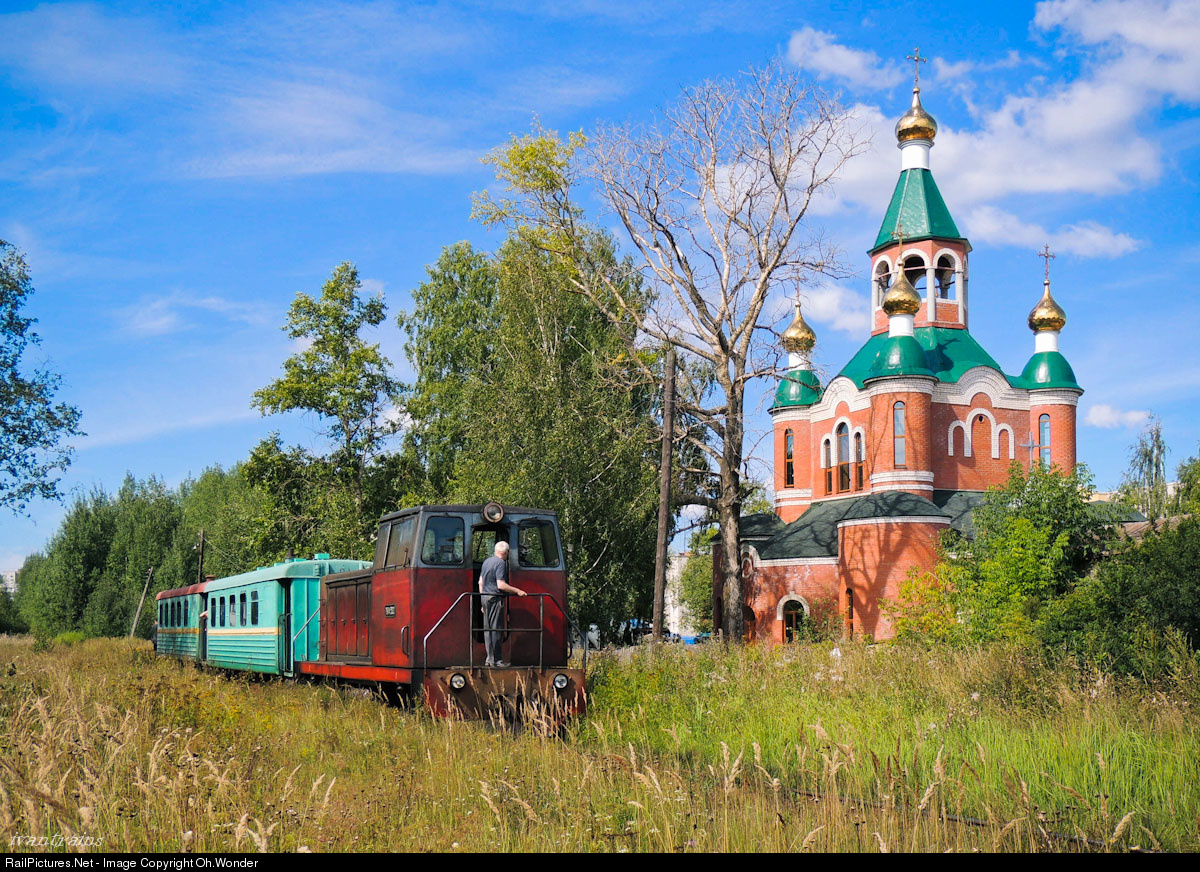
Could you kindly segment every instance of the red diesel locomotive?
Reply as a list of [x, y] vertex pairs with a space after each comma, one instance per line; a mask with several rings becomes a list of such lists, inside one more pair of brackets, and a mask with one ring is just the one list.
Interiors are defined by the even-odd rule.
[[[327, 555], [285, 562], [244, 574], [158, 594], [160, 619], [158, 651], [233, 669], [249, 669], [288, 676], [313, 675], [422, 695], [431, 712], [440, 716], [484, 717], [496, 711], [511, 716], [530, 704], [561, 719], [585, 710], [584, 670], [568, 667], [574, 629], [566, 611], [566, 570], [557, 516], [551, 511], [493, 504], [421, 506], [391, 513], [382, 517], [372, 564], [329, 560]], [[505, 667], [485, 667], [481, 597], [478, 584], [481, 566], [501, 540], [510, 543], [510, 583], [526, 591], [527, 597], [506, 597]]]

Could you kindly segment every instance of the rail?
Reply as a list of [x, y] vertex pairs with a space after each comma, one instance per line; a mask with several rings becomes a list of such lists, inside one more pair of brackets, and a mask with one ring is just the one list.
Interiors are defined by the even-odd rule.
[[[528, 594], [526, 598], [537, 598], [539, 606], [539, 626], [535, 628], [531, 627], [506, 627], [505, 632], [534, 632], [539, 634], [539, 648], [538, 669], [544, 669], [545, 601], [550, 600], [562, 615], [570, 627], [578, 632], [578, 628], [554, 595], [547, 593]], [[422, 642], [422, 668], [428, 668], [428, 642], [464, 599], [470, 602], [476, 597], [482, 597], [486, 595], [479, 592], [462, 592], [424, 636]], [[488, 632], [486, 628], [474, 626], [475, 611], [472, 607], [469, 611], [470, 617], [468, 635], [468, 668], [474, 669], [474, 633], [479, 632]], [[586, 670], [586, 638], [584, 638], [584, 667]]]

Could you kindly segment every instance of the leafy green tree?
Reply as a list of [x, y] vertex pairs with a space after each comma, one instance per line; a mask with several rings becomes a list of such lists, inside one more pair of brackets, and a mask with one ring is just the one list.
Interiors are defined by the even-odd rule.
[[[495, 307], [498, 317], [491, 360], [463, 392], [469, 403], [465, 445], [455, 463], [451, 497], [472, 502], [493, 499], [557, 510], [567, 550], [573, 612], [584, 622], [610, 626], [630, 616], [647, 614], [650, 605], [657, 489], [652, 389], [631, 382], [625, 342], [618, 328], [570, 288], [569, 267], [521, 238], [510, 238], [502, 247], [496, 265], [499, 279]], [[593, 262], [620, 270], [610, 240], [596, 236]], [[632, 298], [640, 291], [629, 284], [622, 291]]]
[[307, 342], [306, 348], [284, 361], [284, 376], [254, 394], [253, 405], [266, 414], [297, 410], [309, 412], [329, 421], [327, 433], [336, 448], [332, 458], [339, 476], [345, 480], [356, 512], [363, 511], [364, 481], [371, 461], [395, 430], [394, 403], [400, 386], [389, 374], [390, 361], [379, 351], [378, 343], [367, 343], [362, 332], [383, 322], [387, 310], [381, 298], [363, 299], [357, 270], [351, 263], [343, 263], [336, 268], [317, 299], [300, 292], [289, 309], [285, 331], [291, 338]]
[[57, 474], [69, 465], [73, 449], [63, 442], [73, 436], [83, 435], [78, 428], [81, 412], [71, 405], [53, 402], [62, 378], [48, 370], [37, 368], [30, 371], [22, 359], [29, 348], [40, 340], [32, 328], [36, 320], [21, 315], [21, 310], [33, 289], [27, 266], [21, 254], [8, 243], [0, 239], [0, 507], [20, 514], [32, 499], [60, 499]]
[[689, 539], [688, 557], [680, 576], [680, 599], [689, 617], [689, 621], [696, 632], [709, 633], [713, 632], [713, 578], [712, 541], [717, 531], [716, 525], [707, 525], [694, 531]]
[[1192, 456], [1181, 462], [1177, 469], [1176, 476], [1178, 483], [1178, 489], [1172, 511], [1177, 514], [1192, 514], [1200, 512], [1200, 456]]
[[1176, 526], [1150, 533], [1141, 543], [1116, 553], [1067, 595], [1047, 609], [1041, 633], [1047, 644], [1062, 647], [1117, 670], [1153, 678], [1166, 674], [1176, 663], [1175, 643], [1180, 640], [1193, 652], [1200, 641], [1200, 544], [1200, 518], [1186, 518]]
[[19, 634], [28, 632], [29, 627], [20, 614], [13, 596], [5, 589], [0, 589], [0, 634]]
[[1082, 464], [1069, 474], [1037, 464], [1027, 472], [1014, 463], [1006, 486], [990, 490], [973, 515], [974, 535], [968, 539], [952, 537], [943, 543], [941, 560], [931, 573], [910, 576], [890, 609], [898, 634], [943, 642], [972, 641], [978, 642], [1005, 641], [1031, 644], [1037, 639], [1039, 623], [1046, 605], [1069, 593], [1103, 556], [1114, 540], [1114, 511], [1089, 502], [1093, 490], [1090, 474]]
[[1166, 461], [1167, 447], [1163, 438], [1161, 420], [1156, 417], [1149, 424], [1130, 449], [1130, 464], [1120, 488], [1120, 499], [1137, 508], [1149, 521], [1157, 521], [1167, 513]]
[[[82, 616], [82, 630], [92, 636], [120, 636], [128, 633], [150, 569], [160, 572], [168, 554], [180, 520], [178, 494], [167, 489], [162, 481], [154, 478], [141, 483], [128, 475], [110, 507], [113, 518], [113, 531], [105, 559], [105, 567], [89, 597]], [[153, 601], [148, 607], [143, 605], [137, 629], [139, 635], [148, 636], [153, 622]], [[161, 583], [151, 588], [149, 596], [165, 586]]]
[[58, 530], [48, 543], [44, 560], [28, 560], [18, 575], [18, 603], [22, 616], [36, 634], [53, 636], [82, 627], [84, 613], [91, 595], [103, 577], [115, 529], [116, 517], [112, 502], [102, 489], [95, 489], [89, 495], [77, 497]]
[[472, 414], [471, 399], [475, 385], [489, 381], [499, 316], [495, 305], [498, 295], [499, 277], [497, 268], [485, 254], [475, 251], [467, 242], [445, 247], [436, 264], [427, 268], [428, 279], [412, 291], [413, 313], [400, 312], [396, 321], [407, 337], [406, 353], [416, 373], [415, 383], [405, 388], [405, 403], [408, 421], [405, 444], [426, 475], [425, 501], [440, 502], [448, 494], [455, 463], [465, 445]]

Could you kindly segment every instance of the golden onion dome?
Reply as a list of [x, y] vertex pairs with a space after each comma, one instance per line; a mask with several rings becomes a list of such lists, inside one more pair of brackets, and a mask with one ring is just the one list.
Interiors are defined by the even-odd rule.
[[785, 351], [801, 353], [808, 352], [814, 347], [816, 339], [815, 333], [802, 317], [800, 304], [796, 303], [796, 315], [793, 320], [783, 333], [781, 339], [781, 343]]
[[914, 87], [912, 104], [909, 110], [897, 122], [895, 130], [898, 141], [902, 143], [911, 140], [925, 139], [931, 141], [935, 138], [938, 128], [937, 122], [921, 105], [919, 87]]
[[1028, 317], [1028, 323], [1031, 330], [1038, 332], [1050, 330], [1059, 331], [1065, 326], [1066, 320], [1065, 312], [1053, 298], [1050, 291], [1050, 283], [1048, 279], [1044, 281], [1044, 291], [1042, 297], [1031, 311]]
[[914, 315], [918, 312], [921, 301], [920, 296], [905, 274], [903, 268], [899, 272], [899, 276], [886, 293], [881, 304], [882, 308], [887, 315], [905, 314]]

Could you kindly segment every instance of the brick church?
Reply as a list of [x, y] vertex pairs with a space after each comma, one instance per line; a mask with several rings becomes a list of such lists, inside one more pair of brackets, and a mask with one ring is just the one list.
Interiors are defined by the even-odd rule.
[[857, 353], [824, 386], [811, 365], [815, 336], [797, 305], [794, 319], [781, 338], [789, 362], [773, 401], [775, 513], [743, 518], [741, 549], [747, 635], [763, 641], [787, 642], [806, 620], [839, 616], [846, 635], [888, 639], [894, 632], [882, 603], [894, 597], [911, 567], [932, 568], [940, 535], [950, 527], [969, 534], [971, 513], [987, 488], [1006, 482], [1010, 464], [1044, 462], [1071, 471], [1076, 462], [1076, 410], [1082, 390], [1057, 344], [1066, 315], [1051, 296], [1048, 267], [1042, 296], [1028, 316], [1034, 351], [1020, 375], [1007, 375], [970, 333], [969, 241], [961, 235], [931, 173], [930, 160], [938, 125], [921, 105], [919, 86], [914, 88], [912, 105], [895, 126], [902, 168], [870, 256], [871, 335]]

